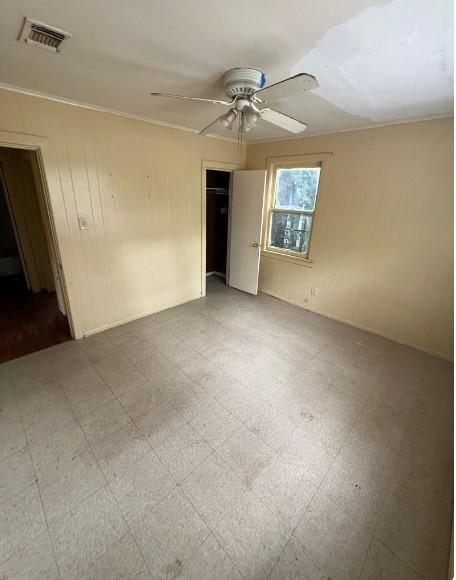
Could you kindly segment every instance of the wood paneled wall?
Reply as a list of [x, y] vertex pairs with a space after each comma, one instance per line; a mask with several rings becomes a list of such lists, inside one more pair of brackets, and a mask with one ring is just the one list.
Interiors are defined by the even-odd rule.
[[[320, 193], [310, 253], [313, 263], [310, 268], [263, 255], [260, 270], [260, 290], [306, 308], [450, 359], [453, 352], [453, 287], [453, 119], [440, 119], [351, 132], [252, 145], [247, 149], [247, 169], [265, 169], [267, 157], [329, 152], [333, 154], [322, 170], [326, 173]], [[316, 288], [317, 295], [311, 294], [311, 288]]]
[[[111, 114], [59, 103], [10, 91], [0, 90], [0, 130], [41, 136], [49, 138], [50, 159], [47, 169], [53, 216], [56, 228], [76, 337], [198, 297], [201, 291], [201, 174], [202, 160], [238, 163], [243, 161], [244, 153], [233, 143]], [[79, 230], [78, 217], [87, 218], [89, 226], [87, 230]]]

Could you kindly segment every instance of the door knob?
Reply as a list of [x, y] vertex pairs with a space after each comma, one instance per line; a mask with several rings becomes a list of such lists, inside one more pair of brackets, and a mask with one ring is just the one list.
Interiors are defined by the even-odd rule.
[[259, 243], [256, 241], [255, 240], [252, 244], [252, 247], [259, 247]]

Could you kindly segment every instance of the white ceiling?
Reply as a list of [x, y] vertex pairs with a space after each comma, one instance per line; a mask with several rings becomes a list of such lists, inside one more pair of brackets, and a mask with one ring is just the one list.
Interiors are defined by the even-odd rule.
[[[226, 110], [221, 106], [153, 98], [147, 94], [152, 91], [175, 92], [186, 95], [220, 98], [224, 96], [222, 78], [224, 72], [232, 67], [247, 66], [263, 70], [271, 84], [298, 72], [309, 72], [318, 78], [321, 87], [311, 93], [295, 95], [274, 104], [276, 108], [309, 124], [308, 134], [343, 130], [394, 122], [452, 114], [453, 93], [452, 0], [306, 0], [249, 0], [165, 0], [0, 0], [0, 83], [19, 87], [193, 129], [201, 129]], [[17, 41], [25, 15], [71, 32], [73, 36], [61, 54], [55, 54]], [[263, 121], [248, 137], [252, 141], [287, 137], [288, 133]], [[230, 132], [220, 128], [219, 135], [231, 136]]]

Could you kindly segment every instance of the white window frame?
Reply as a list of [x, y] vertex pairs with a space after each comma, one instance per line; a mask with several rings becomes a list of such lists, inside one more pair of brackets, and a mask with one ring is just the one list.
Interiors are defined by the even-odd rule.
[[[311, 264], [313, 261], [310, 257], [312, 238], [318, 212], [318, 208], [322, 187], [324, 171], [326, 172], [326, 162], [331, 153], [326, 153], [322, 154], [315, 154], [274, 158], [267, 159], [267, 202], [265, 205], [264, 222], [266, 226], [264, 229], [264, 236], [262, 246], [262, 253], [267, 256], [286, 260], [307, 265]], [[302, 210], [297, 210], [275, 209], [275, 187], [277, 170], [281, 169], [300, 168], [308, 168], [320, 168], [320, 173], [315, 206], [314, 211]], [[307, 253], [303, 253], [292, 250], [274, 247], [269, 244], [272, 216], [274, 212], [279, 213], [290, 213], [307, 215], [312, 217]]]

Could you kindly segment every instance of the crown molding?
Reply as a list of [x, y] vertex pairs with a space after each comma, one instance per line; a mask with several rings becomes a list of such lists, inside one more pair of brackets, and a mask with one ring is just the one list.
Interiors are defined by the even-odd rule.
[[[44, 99], [67, 105], [109, 114], [181, 131], [187, 132], [195, 135], [199, 134], [199, 130], [162, 121], [147, 117], [124, 112], [118, 110], [91, 104], [21, 87], [0, 82], [0, 90], [4, 90]], [[367, 125], [356, 128], [317, 132], [309, 134], [286, 137], [255, 140], [244, 142], [243, 145], [248, 147], [253, 145], [313, 138], [320, 136], [352, 132], [384, 127], [398, 125], [442, 119], [451, 119], [454, 115], [439, 115], [439, 116], [419, 118]], [[236, 139], [213, 134], [211, 135], [201, 135], [205, 138], [214, 138], [233, 143], [237, 143]]]
[[[0, 90], [4, 90], [44, 99], [63, 104], [114, 115], [155, 125], [191, 133], [195, 135], [199, 135], [199, 130], [191, 128], [161, 121], [151, 118], [124, 112], [118, 110], [91, 104], [79, 101], [57, 96], [42, 92], [28, 89], [0, 82]], [[213, 134], [214, 135], [202, 135], [202, 137], [219, 139], [233, 143], [237, 143], [236, 139]]]
[[443, 119], [454, 119], [453, 115], [440, 115], [438, 116], [428, 117], [382, 123], [377, 124], [373, 124], [351, 129], [344, 129], [329, 131], [317, 132], [304, 135], [298, 135], [290, 137], [275, 138], [258, 140], [259, 141], [250, 141], [246, 144], [249, 146], [253, 145], [287, 141], [292, 141], [302, 139], [308, 139], [320, 136], [354, 132], [384, 127], [422, 122]]

